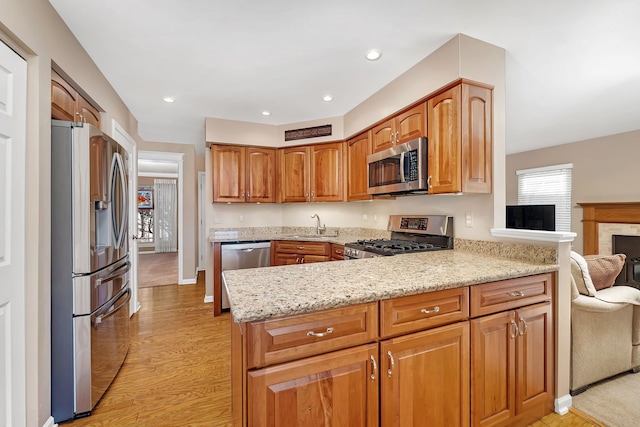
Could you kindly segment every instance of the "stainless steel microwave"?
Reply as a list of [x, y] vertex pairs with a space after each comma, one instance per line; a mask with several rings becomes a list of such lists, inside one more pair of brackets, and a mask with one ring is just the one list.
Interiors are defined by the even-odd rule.
[[378, 195], [385, 194], [420, 193], [427, 193], [428, 187], [427, 160], [427, 138], [419, 138], [367, 156], [368, 180], [368, 194]]

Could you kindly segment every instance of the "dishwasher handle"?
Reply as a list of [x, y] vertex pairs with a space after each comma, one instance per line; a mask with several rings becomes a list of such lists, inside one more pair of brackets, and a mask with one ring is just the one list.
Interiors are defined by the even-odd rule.
[[248, 252], [255, 249], [271, 248], [271, 244], [270, 240], [265, 242], [251, 242], [243, 243], [221, 244], [221, 250], [223, 251], [240, 250]]

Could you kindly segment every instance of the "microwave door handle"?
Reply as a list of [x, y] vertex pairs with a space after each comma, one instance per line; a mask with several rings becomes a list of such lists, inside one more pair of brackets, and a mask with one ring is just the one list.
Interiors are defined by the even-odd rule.
[[403, 152], [401, 153], [400, 154], [400, 181], [404, 183], [405, 181], [405, 153]]

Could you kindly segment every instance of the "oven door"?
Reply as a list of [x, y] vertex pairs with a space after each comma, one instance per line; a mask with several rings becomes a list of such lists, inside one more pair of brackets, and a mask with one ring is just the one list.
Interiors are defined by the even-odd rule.
[[427, 148], [426, 138], [420, 138], [371, 155], [367, 156], [368, 170], [368, 194], [387, 194], [427, 190], [427, 160], [426, 156]]

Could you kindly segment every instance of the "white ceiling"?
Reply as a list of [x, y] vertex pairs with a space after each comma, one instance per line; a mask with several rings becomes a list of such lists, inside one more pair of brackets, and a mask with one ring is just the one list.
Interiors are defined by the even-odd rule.
[[[640, 119], [640, 0], [448, 0], [326, 0], [318, 3], [305, 0], [111, 0], [105, 1], [49, 0], [138, 120], [140, 136], [145, 140], [196, 144], [197, 152], [203, 152], [205, 116], [270, 124], [283, 124], [343, 115], [460, 32], [506, 49], [507, 97], [507, 154], [639, 129]], [[383, 56], [377, 63], [364, 60], [364, 53], [373, 47], [382, 50]], [[335, 96], [332, 103], [321, 101], [325, 93]], [[164, 96], [176, 97], [173, 105], [161, 101]], [[272, 111], [269, 117], [261, 116], [263, 110]]]

